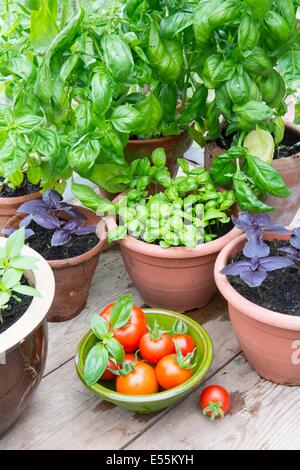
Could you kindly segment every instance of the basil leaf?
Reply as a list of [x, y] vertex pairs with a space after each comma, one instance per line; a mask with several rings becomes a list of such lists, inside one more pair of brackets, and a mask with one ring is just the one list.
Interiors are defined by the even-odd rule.
[[133, 306], [133, 299], [131, 294], [124, 294], [115, 302], [112, 308], [110, 315], [110, 323], [114, 329], [124, 327], [129, 321], [130, 317]]
[[255, 156], [247, 154], [246, 157], [248, 165], [248, 172], [251, 177], [254, 181], [258, 188], [274, 196], [281, 197], [289, 197], [292, 193], [290, 189], [287, 187], [279, 173], [272, 166], [265, 162], [261, 159]]
[[101, 147], [98, 139], [92, 138], [92, 136], [87, 134], [80, 139], [70, 150], [68, 154], [68, 160], [72, 168], [83, 177], [88, 175], [94, 164], [99, 154]]
[[9, 258], [13, 258], [17, 256], [20, 254], [25, 242], [25, 230], [24, 228], [20, 228], [10, 235], [6, 242], [5, 248], [6, 256]]
[[118, 106], [114, 109], [111, 117], [111, 121], [113, 125], [119, 132], [128, 133], [134, 133], [138, 127], [142, 124], [142, 117], [139, 111], [135, 107], [125, 104], [127, 105], [122, 105]]
[[[155, 167], [158, 168], [164, 168], [166, 164], [166, 154], [164, 148], [156, 148], [152, 153], [151, 158]], [[146, 176], [149, 172], [150, 170], [150, 166], [147, 170]]]
[[257, 21], [253, 19], [250, 15], [245, 15], [242, 19], [239, 26], [238, 33], [238, 44], [241, 51], [246, 58], [251, 53], [258, 43], [260, 35], [259, 25]]
[[249, 182], [245, 179], [245, 175], [239, 171], [233, 176], [233, 186], [239, 206], [243, 211], [258, 213], [261, 213], [273, 211], [275, 209], [272, 207], [267, 205], [260, 200], [258, 198], [251, 187], [250, 188]]
[[106, 320], [102, 317], [100, 315], [94, 314], [91, 318], [91, 328], [94, 334], [100, 339], [104, 339], [105, 337], [109, 332], [109, 326]]
[[213, 159], [212, 164], [210, 171], [210, 175], [213, 181], [216, 185], [220, 187], [228, 185], [232, 182], [232, 178], [236, 171], [236, 166], [233, 162], [233, 158], [227, 154], [217, 156]]
[[94, 73], [91, 84], [92, 90], [92, 96], [91, 94], [93, 104], [92, 106], [93, 112], [95, 116], [100, 117], [108, 110], [111, 104], [112, 100], [112, 89], [109, 77], [103, 70], [99, 70]]
[[255, 101], [250, 101], [245, 104], [240, 106], [234, 105], [233, 110], [240, 118], [250, 122], [259, 122], [272, 117], [273, 113], [272, 109], [263, 102]]
[[116, 361], [116, 362], [120, 364], [120, 363], [124, 362], [125, 357], [125, 353], [122, 345], [114, 338], [112, 338], [107, 341], [106, 341], [105, 345], [111, 357], [112, 356]]
[[109, 358], [108, 353], [103, 344], [98, 343], [92, 347], [88, 354], [86, 358], [84, 370], [84, 376], [87, 386], [91, 386], [97, 383], [100, 378], [103, 374], [107, 366], [108, 360]]
[[140, 135], [145, 135], [149, 136], [155, 133], [163, 115], [163, 111], [160, 102], [153, 93], [149, 93], [146, 97], [138, 102], [135, 107], [139, 114], [140, 118], [139, 124], [135, 127], [135, 132]]
[[30, 26], [30, 39], [32, 47], [37, 51], [41, 53], [45, 52], [50, 44], [52, 40], [56, 35], [58, 33], [58, 29], [56, 24], [57, 14], [57, 1], [52, 2], [48, 0], [40, 0], [39, 4], [39, 8], [34, 10], [31, 15]]
[[104, 61], [112, 77], [117, 81], [125, 81], [132, 72], [134, 65], [131, 49], [122, 37], [116, 34], [104, 35], [101, 41], [103, 52]]
[[160, 24], [160, 32], [162, 37], [168, 39], [172, 39], [179, 33], [183, 31], [187, 28], [193, 24], [193, 14], [189, 12], [182, 11], [178, 11], [178, 12], [163, 18]]
[[130, 168], [126, 163], [124, 164], [105, 163], [101, 164], [95, 164], [92, 172], [89, 177], [89, 179], [100, 187], [110, 192], [115, 193], [121, 192], [128, 189], [131, 181]]
[[113, 203], [106, 199], [96, 194], [94, 190], [90, 187], [86, 185], [76, 183], [72, 181], [71, 189], [74, 195], [82, 204], [95, 212], [109, 213], [113, 212], [114, 208]]
[[108, 242], [110, 243], [121, 240], [125, 238], [127, 234], [127, 226], [125, 225], [121, 226], [119, 226], [109, 230], [108, 237]]

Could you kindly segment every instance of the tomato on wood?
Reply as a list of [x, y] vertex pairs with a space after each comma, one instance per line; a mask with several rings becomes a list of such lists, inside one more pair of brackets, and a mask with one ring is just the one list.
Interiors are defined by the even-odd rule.
[[114, 338], [118, 340], [123, 346], [126, 353], [135, 352], [138, 348], [140, 339], [147, 331], [146, 315], [139, 307], [133, 306], [132, 299], [132, 295], [126, 294], [122, 296], [113, 304], [108, 305], [100, 314], [109, 324], [113, 332]]
[[152, 330], [141, 337], [139, 344], [139, 348], [141, 356], [147, 361], [151, 363], [156, 364], [165, 356], [169, 354], [173, 351], [173, 342], [171, 337], [165, 331], [160, 329], [158, 324], [156, 321]]
[[202, 410], [205, 415], [210, 416], [211, 420], [222, 417], [229, 411], [230, 405], [230, 395], [227, 390], [223, 387], [219, 385], [210, 385], [202, 390], [200, 397], [200, 406]]

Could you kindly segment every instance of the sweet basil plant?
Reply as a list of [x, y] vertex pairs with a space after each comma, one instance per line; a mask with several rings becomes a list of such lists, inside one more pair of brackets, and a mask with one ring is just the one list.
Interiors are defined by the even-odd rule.
[[37, 259], [33, 257], [22, 255], [21, 252], [25, 242], [25, 228], [21, 228], [12, 234], [11, 234], [7, 240], [5, 246], [0, 248], [0, 322], [2, 323], [10, 316], [11, 306], [11, 301], [16, 300], [14, 301], [22, 302], [18, 294], [21, 294], [33, 297], [40, 297], [40, 295], [36, 289], [23, 282], [23, 277], [26, 270], [31, 270], [36, 268]]
[[248, 213], [241, 213], [239, 218], [234, 220], [236, 226], [245, 232], [247, 236], [247, 242], [243, 250], [243, 259], [229, 263], [226, 267], [222, 269], [221, 273], [230, 276], [239, 276], [249, 287], [259, 287], [267, 277], [268, 272], [293, 266], [296, 266], [300, 276], [300, 230], [299, 228], [292, 231], [290, 240], [287, 246], [278, 247], [276, 255], [272, 254], [269, 244], [263, 241], [263, 235], [267, 232], [275, 234], [286, 234], [290, 232], [279, 224], [273, 224], [270, 216], [266, 214], [262, 215], [254, 216]]
[[194, 13], [193, 27], [198, 51], [198, 72], [211, 97], [207, 105], [203, 129], [205, 140], [217, 140], [228, 152], [214, 159], [212, 177], [214, 182], [221, 185], [231, 184], [235, 192], [240, 207], [245, 211], [258, 212], [272, 211], [271, 207], [262, 202], [266, 194], [279, 197], [287, 197], [291, 194], [279, 174], [271, 166], [274, 153], [274, 146], [280, 144], [284, 136], [285, 126], [283, 118], [287, 110], [285, 99], [298, 89], [300, 81], [300, 38], [296, 18], [296, 12], [299, 2], [291, 0], [199, 0]]
[[[119, 197], [118, 201], [112, 202], [96, 194], [94, 190], [84, 185], [73, 182], [72, 187], [73, 193], [84, 205], [102, 215], [108, 214], [117, 218], [118, 226], [110, 230], [108, 238], [110, 242], [122, 239], [128, 235], [151, 244], [158, 244], [164, 248], [175, 246], [186, 246], [194, 249], [198, 244], [211, 241], [217, 237], [224, 225], [230, 222], [229, 212], [235, 201], [234, 191], [230, 190], [219, 191], [211, 180], [209, 172], [202, 167], [190, 168], [188, 163], [183, 159], [178, 159], [178, 163], [183, 171], [183, 175], [172, 179], [166, 167], [166, 157], [163, 149], [156, 149], [152, 155], [152, 166], [147, 158], [134, 161], [131, 166], [132, 177], [129, 190]], [[135, 176], [137, 171], [140, 176]]]

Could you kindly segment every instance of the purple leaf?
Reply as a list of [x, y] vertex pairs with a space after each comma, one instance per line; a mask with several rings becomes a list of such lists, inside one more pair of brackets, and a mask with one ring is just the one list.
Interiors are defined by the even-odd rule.
[[268, 256], [270, 253], [270, 249], [267, 243], [263, 242], [258, 235], [253, 235], [248, 241], [245, 246], [243, 250], [243, 253], [246, 257], [251, 258], [255, 256], [259, 258]]
[[78, 222], [79, 221], [73, 220], [69, 220], [71, 221], [66, 222], [62, 229], [65, 231], [69, 231], [71, 233], [75, 233], [75, 232], [80, 226]]
[[245, 260], [242, 261], [234, 262], [230, 264], [223, 268], [220, 272], [222, 274], [236, 276], [234, 275], [239, 275], [243, 272], [249, 270], [247, 269], [251, 269], [251, 261]]
[[291, 266], [294, 264], [290, 259], [286, 257], [275, 256], [271, 256], [269, 257], [260, 259], [260, 266], [265, 270], [269, 272], [275, 270], [280, 269]]
[[31, 214], [27, 216], [23, 219], [21, 221], [19, 224], [19, 227], [22, 228], [22, 227], [24, 228], [28, 227], [29, 223], [30, 224], [32, 220], [32, 216]]
[[22, 212], [28, 214], [38, 213], [47, 212], [49, 209], [45, 202], [41, 199], [36, 199], [38, 200], [34, 200], [23, 203], [18, 209], [17, 212]]
[[82, 235], [84, 235], [94, 233], [96, 232], [96, 225], [91, 225], [89, 226], [84, 226], [78, 227], [76, 231], [74, 233], [79, 236]]
[[235, 225], [246, 233], [248, 238], [253, 236], [257, 236], [262, 237], [265, 232], [284, 234], [289, 233], [289, 230], [285, 229], [282, 225], [277, 223], [273, 224], [270, 215], [266, 214], [259, 214], [254, 216], [249, 213], [244, 212], [240, 214], [239, 218], [231, 217]]
[[63, 203], [61, 203], [61, 210], [62, 210], [67, 214], [76, 219], [81, 221], [86, 219], [86, 217], [80, 212], [73, 207], [67, 204]]
[[51, 246], [59, 246], [64, 245], [70, 241], [72, 236], [71, 232], [63, 230], [58, 230], [54, 232], [51, 241]]
[[266, 278], [267, 277], [267, 273], [265, 271], [261, 270], [251, 271], [253, 270], [247, 270], [249, 271], [242, 272], [240, 276], [241, 279], [250, 287], [259, 287]]
[[42, 199], [49, 209], [58, 209], [60, 208], [60, 204], [63, 198], [62, 197], [58, 192], [52, 189], [53, 190], [48, 190], [43, 194]]
[[37, 224], [46, 229], [53, 229], [60, 228], [61, 223], [57, 217], [47, 214], [36, 214], [32, 216], [32, 218]]
[[299, 250], [300, 250], [300, 228], [298, 228], [294, 230], [291, 238], [290, 243], [292, 246], [293, 247]]
[[[11, 228], [6, 228], [8, 229], [2, 229], [1, 233], [8, 236], [15, 232], [15, 229]], [[34, 231], [30, 229], [25, 229], [25, 240], [26, 240], [33, 235], [34, 235]]]
[[300, 250], [297, 249], [292, 247], [286, 247], [280, 248], [280, 251], [287, 253], [292, 260], [297, 263], [300, 263]]

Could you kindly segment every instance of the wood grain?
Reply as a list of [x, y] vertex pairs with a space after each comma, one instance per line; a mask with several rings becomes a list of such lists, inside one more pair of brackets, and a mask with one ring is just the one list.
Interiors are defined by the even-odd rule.
[[204, 450], [254, 449], [258, 450], [271, 449], [300, 449], [300, 428], [299, 415], [300, 411], [299, 396], [299, 387], [289, 387], [277, 385], [260, 378], [240, 354], [208, 382], [217, 383], [226, 387], [231, 393], [232, 403], [229, 415], [223, 419], [212, 422], [202, 414], [198, 406], [198, 391], [191, 395], [175, 409], [170, 412], [126, 448], [130, 450], [139, 449], [165, 449]]

